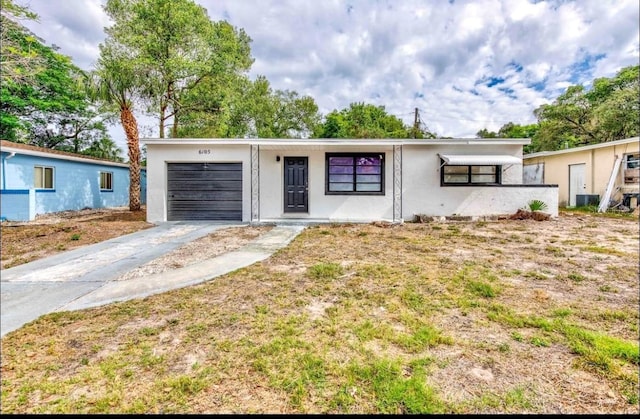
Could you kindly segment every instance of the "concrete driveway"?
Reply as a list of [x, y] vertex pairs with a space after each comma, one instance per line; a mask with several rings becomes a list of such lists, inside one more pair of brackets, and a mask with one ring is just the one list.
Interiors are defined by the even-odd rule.
[[287, 225], [277, 226], [240, 249], [188, 266], [139, 279], [115, 281], [119, 276], [190, 242], [221, 228], [238, 227], [246, 224], [215, 223], [209, 222], [165, 222], [148, 229], [3, 270], [0, 276], [0, 335], [2, 336], [47, 313], [83, 309], [146, 296], [203, 282], [267, 258], [275, 251], [285, 246], [304, 229], [304, 225]]

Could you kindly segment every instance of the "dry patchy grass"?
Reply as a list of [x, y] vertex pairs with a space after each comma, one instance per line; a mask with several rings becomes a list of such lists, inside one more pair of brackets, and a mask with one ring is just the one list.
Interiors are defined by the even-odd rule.
[[109, 209], [89, 209], [78, 211], [68, 211], [41, 215], [31, 222], [4, 222], [0, 223], [1, 255], [1, 268], [5, 269], [65, 251], [100, 242], [154, 226], [146, 221], [146, 212], [144, 208], [140, 211], [130, 211], [126, 208], [111, 208]]
[[286, 248], [264, 261], [200, 285], [137, 300], [87, 310], [47, 315], [2, 338], [2, 413], [631, 413], [638, 414], [638, 220], [609, 219], [585, 215], [562, 216], [550, 221], [515, 220], [387, 225], [329, 225], [309, 227]]

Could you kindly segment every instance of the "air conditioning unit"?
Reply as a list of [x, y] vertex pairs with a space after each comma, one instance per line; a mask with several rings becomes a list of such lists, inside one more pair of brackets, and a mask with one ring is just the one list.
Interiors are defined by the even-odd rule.
[[599, 195], [595, 194], [596, 195], [590, 194], [577, 194], [576, 197], [576, 206], [580, 207], [581, 206], [589, 206], [591, 205], [595, 206], [599, 205], [600, 199]]

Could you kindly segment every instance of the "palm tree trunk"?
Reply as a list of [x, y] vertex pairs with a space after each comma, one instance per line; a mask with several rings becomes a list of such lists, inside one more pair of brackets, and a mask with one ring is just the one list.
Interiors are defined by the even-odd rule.
[[139, 138], [137, 122], [133, 113], [130, 107], [126, 106], [120, 108], [120, 117], [127, 139], [128, 152], [130, 176], [129, 201], [129, 205], [130, 211], [137, 211], [141, 210], [140, 188], [140, 161]]

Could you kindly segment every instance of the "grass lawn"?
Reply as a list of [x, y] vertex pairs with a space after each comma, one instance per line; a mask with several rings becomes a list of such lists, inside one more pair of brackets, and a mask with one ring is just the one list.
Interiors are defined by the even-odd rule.
[[207, 283], [142, 299], [87, 310], [48, 314], [1, 339], [2, 413], [590, 413], [640, 413], [638, 397], [639, 219], [563, 213], [554, 220], [407, 223], [402, 225], [325, 225], [309, 227], [288, 246], [270, 258]]

